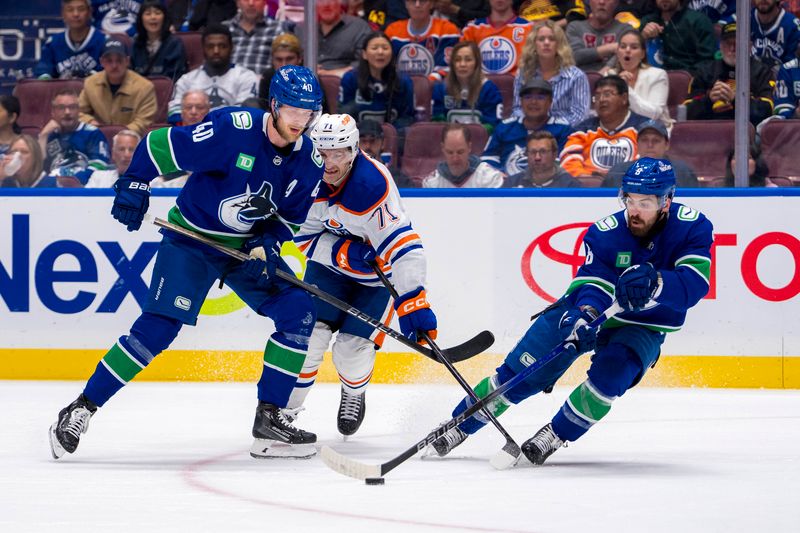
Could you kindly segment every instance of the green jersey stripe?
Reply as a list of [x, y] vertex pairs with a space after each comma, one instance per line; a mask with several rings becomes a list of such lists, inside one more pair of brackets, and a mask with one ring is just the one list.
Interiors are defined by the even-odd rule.
[[177, 172], [181, 170], [175, 160], [174, 154], [169, 136], [171, 128], [163, 128], [150, 132], [147, 136], [147, 147], [150, 158], [160, 175], [166, 175]]
[[184, 228], [200, 234], [219, 243], [229, 247], [238, 249], [242, 247], [253, 234], [239, 234], [235, 235], [229, 234], [223, 234], [219, 232], [212, 232], [199, 227], [193, 224], [184, 217], [176, 205], [168, 213], [168, 221]]
[[567, 289], [566, 294], [568, 295], [584, 285], [588, 284], [594, 286], [602, 291], [612, 298], [613, 298], [615, 290], [614, 286], [604, 279], [597, 277], [575, 277]]
[[675, 267], [687, 266], [696, 270], [708, 282], [710, 278], [710, 274], [711, 262], [709, 258], [701, 256], [690, 255], [679, 258], [675, 263]]
[[679, 326], [669, 326], [640, 322], [619, 318], [618, 315], [610, 318], [604, 323], [602, 327], [607, 327], [611, 328], [616, 327], [621, 327], [627, 325], [638, 325], [657, 332], [669, 333], [678, 331], [682, 328]]

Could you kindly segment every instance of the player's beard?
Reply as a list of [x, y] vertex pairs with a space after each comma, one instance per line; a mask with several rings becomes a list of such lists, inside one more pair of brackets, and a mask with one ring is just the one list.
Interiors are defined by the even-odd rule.
[[631, 233], [635, 236], [640, 238], [646, 236], [647, 234], [653, 226], [657, 218], [648, 224], [644, 219], [637, 215], [629, 215], [628, 220], [628, 226]]
[[275, 127], [277, 132], [283, 139], [289, 143], [294, 143], [301, 137], [303, 132], [301, 130], [296, 136], [290, 131], [288, 126], [280, 120], [276, 118], [275, 121]]

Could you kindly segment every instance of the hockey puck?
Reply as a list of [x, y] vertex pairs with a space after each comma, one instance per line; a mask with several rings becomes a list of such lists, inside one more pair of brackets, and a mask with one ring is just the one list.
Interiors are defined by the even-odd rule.
[[379, 478], [366, 478], [365, 480], [365, 484], [370, 485], [384, 485], [385, 481], [385, 479], [381, 477]]

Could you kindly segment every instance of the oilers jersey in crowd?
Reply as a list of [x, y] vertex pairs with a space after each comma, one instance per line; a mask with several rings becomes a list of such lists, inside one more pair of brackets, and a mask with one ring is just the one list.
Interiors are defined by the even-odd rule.
[[458, 42], [460, 35], [458, 27], [447, 19], [431, 17], [430, 22], [423, 32], [413, 33], [410, 27], [410, 19], [393, 22], [385, 30], [386, 35], [390, 38], [394, 54], [396, 58], [398, 72], [410, 76], [425, 76], [434, 79], [443, 79], [447, 72], [449, 65], [451, 48]]
[[603, 128], [598, 117], [589, 118], [580, 123], [569, 137], [560, 156], [562, 168], [575, 177], [586, 174], [591, 174], [598, 171], [603, 172], [607, 171], [617, 163], [634, 160], [638, 157], [637, 130], [639, 125], [649, 119], [634, 112], [629, 112], [619, 127], [615, 130], [607, 130]]
[[103, 69], [98, 62], [106, 41], [106, 36], [94, 28], [90, 28], [89, 33], [81, 44], [77, 45], [70, 40], [67, 31], [50, 36], [43, 46], [40, 59], [33, 71], [35, 77], [47, 76], [53, 78], [63, 79], [84, 78]]
[[363, 273], [341, 266], [333, 261], [332, 254], [333, 245], [342, 237], [368, 243], [375, 249], [378, 259], [387, 275], [391, 277], [399, 293], [404, 294], [425, 284], [426, 264], [421, 241], [404, 209], [400, 195], [389, 171], [384, 165], [359, 151], [349, 175], [344, 182], [335, 188], [324, 182], [305, 223], [295, 238], [295, 242], [308, 258], [365, 285], [380, 286], [381, 282], [376, 275]]
[[[498, 124], [488, 142], [481, 159], [510, 176], [523, 171], [527, 169], [526, 138], [533, 131], [526, 128], [521, 117], [511, 117]], [[552, 117], [538, 131], [549, 131], [554, 137], [558, 145], [558, 154], [563, 149], [573, 129], [565, 120]]]
[[[107, 34], [127, 34], [132, 37], [136, 34], [136, 20], [143, 0], [91, 0], [94, 26], [99, 30]], [[162, 2], [163, 5], [168, 2]]]
[[45, 171], [55, 176], [74, 176], [80, 181], [82, 185], [86, 185], [94, 170], [104, 170], [109, 167], [110, 152], [108, 143], [103, 133], [97, 127], [80, 121], [75, 131], [64, 134], [54, 131], [48, 135], [45, 148]]
[[282, 241], [291, 240], [304, 221], [317, 193], [323, 172], [323, 162], [306, 135], [285, 149], [277, 149], [267, 138], [267, 113], [258, 109], [229, 107], [210, 112], [204, 122], [189, 126], [164, 128], [150, 132], [137, 148], [130, 166], [124, 175], [149, 182], [156, 177], [189, 171], [193, 173], [179, 193], [176, 207], [170, 212], [169, 220], [232, 246], [239, 246], [246, 238], [256, 234], [270, 233]]
[[[792, 14], [781, 8], [775, 21], [767, 27], [762, 27], [757, 18], [755, 7], [751, 12], [751, 39], [753, 56], [759, 59], [767, 66], [774, 67], [794, 59], [800, 42], [800, 21]], [[736, 22], [736, 15], [734, 14], [719, 22], [723, 25], [728, 22]]]
[[673, 201], [669, 209], [669, 215], [660, 231], [650, 239], [640, 239], [632, 234], [627, 225], [627, 212], [623, 210], [598, 221], [589, 228], [583, 240], [585, 259], [567, 291], [567, 301], [576, 306], [589, 305], [601, 312], [609, 307], [613, 300], [617, 280], [624, 270], [636, 264], [649, 263], [661, 274], [663, 284], [654, 297], [655, 303], [638, 312], [625, 311], [608, 320], [603, 327], [615, 327], [627, 325], [640, 325], [656, 331], [667, 332], [677, 331], [683, 325], [687, 310], [697, 304], [709, 291], [713, 225], [701, 212]]
[[495, 127], [502, 116], [503, 111], [502, 96], [498, 88], [491, 80], [484, 79], [474, 107], [469, 106], [466, 93], [455, 97], [447, 92], [446, 84], [441, 82], [434, 85], [432, 93], [432, 100], [433, 104], [432, 115], [435, 119], [441, 119], [448, 122], [484, 124]]
[[524, 43], [529, 33], [533, 27], [532, 23], [520, 17], [516, 17], [499, 26], [493, 26], [487, 17], [476, 19], [467, 24], [462, 33], [462, 40], [476, 42], [480, 48], [483, 64], [483, 69], [486, 74], [516, 74]]
[[774, 93], [774, 114], [782, 117], [788, 119], [794, 118], [795, 112], [800, 101], [800, 59], [795, 58], [790, 61], [782, 65], [778, 71]]

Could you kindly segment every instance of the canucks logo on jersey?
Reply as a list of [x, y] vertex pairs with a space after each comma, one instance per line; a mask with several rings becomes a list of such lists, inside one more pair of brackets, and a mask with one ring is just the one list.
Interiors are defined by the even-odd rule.
[[219, 208], [219, 219], [227, 226], [239, 232], [246, 232], [250, 230], [255, 222], [266, 219], [276, 212], [278, 208], [272, 197], [272, 185], [265, 181], [256, 193], [252, 194], [248, 183], [246, 193], [227, 198], [221, 202]]

